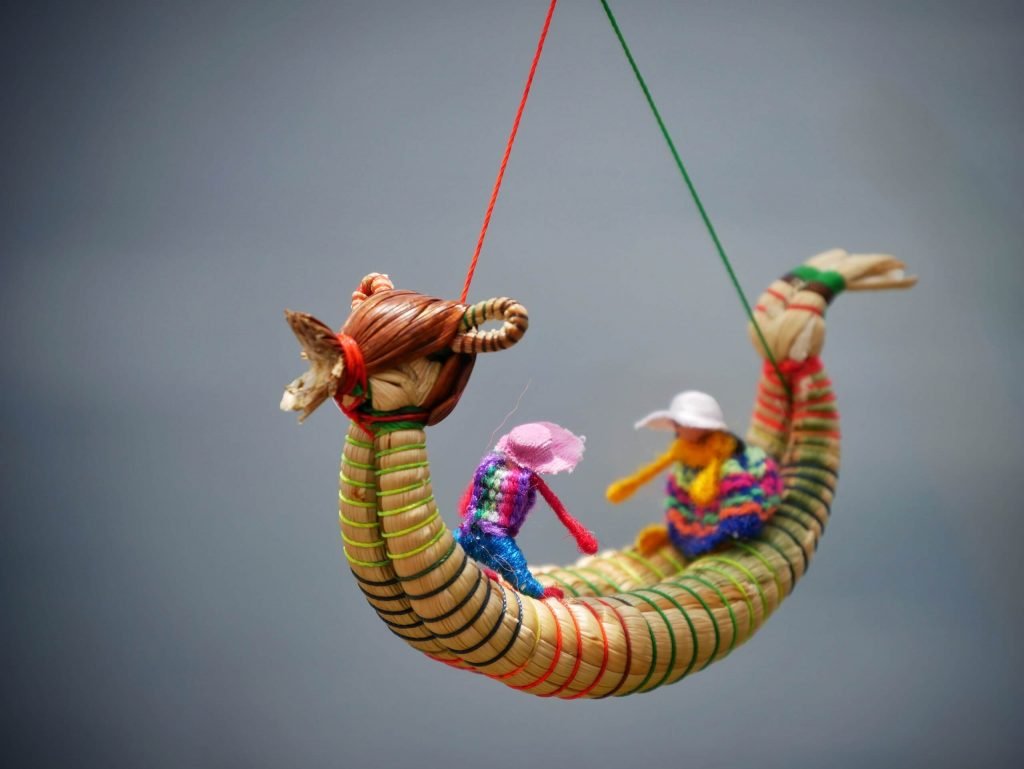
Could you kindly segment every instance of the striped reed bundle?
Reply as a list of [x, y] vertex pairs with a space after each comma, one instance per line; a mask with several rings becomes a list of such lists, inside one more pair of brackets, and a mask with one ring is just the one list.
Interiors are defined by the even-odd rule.
[[[287, 388], [281, 408], [309, 413], [330, 396], [353, 418], [341, 462], [339, 508], [345, 555], [362, 592], [383, 623], [415, 649], [454, 667], [475, 671], [532, 694], [570, 699], [627, 695], [673, 683], [721, 658], [754, 634], [805, 573], [828, 520], [839, 468], [838, 414], [831, 385], [818, 356], [824, 341], [824, 309], [840, 290], [912, 286], [900, 262], [886, 255], [851, 255], [837, 249], [815, 257], [769, 287], [756, 304], [755, 316], [779, 367], [764, 365], [747, 440], [779, 460], [784, 481], [782, 504], [758, 535], [687, 562], [670, 544], [644, 555], [629, 547], [587, 557], [570, 566], [533, 569], [541, 584], [563, 588], [567, 598], [534, 599], [488, 577], [466, 555], [442, 520], [431, 487], [424, 426], [442, 420], [456, 404], [478, 353], [507, 349], [527, 331], [527, 312], [511, 299], [494, 299], [470, 307], [394, 290], [386, 276], [368, 276], [354, 297], [354, 313], [336, 338], [325, 325], [302, 313], [285, 313], [312, 368]], [[487, 320], [500, 320], [502, 328], [484, 333], [479, 327]]]

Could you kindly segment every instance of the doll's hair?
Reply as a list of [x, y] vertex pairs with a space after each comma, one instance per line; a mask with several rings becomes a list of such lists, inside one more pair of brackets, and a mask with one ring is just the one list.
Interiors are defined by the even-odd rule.
[[426, 357], [442, 363], [441, 374], [423, 406], [428, 415], [426, 425], [438, 424], [455, 407], [467, 383], [475, 361], [475, 354], [454, 353], [451, 348], [467, 306], [456, 302], [428, 296], [413, 291], [389, 289], [375, 292], [356, 304], [342, 330], [358, 342], [368, 376], [415, 359]]

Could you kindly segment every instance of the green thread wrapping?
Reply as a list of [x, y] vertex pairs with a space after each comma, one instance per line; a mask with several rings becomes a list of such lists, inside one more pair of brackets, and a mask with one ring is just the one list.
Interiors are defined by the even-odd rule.
[[370, 426], [375, 436], [378, 437], [395, 432], [406, 430], [421, 430], [424, 426], [423, 422], [411, 421], [397, 421], [395, 422], [373, 422]]
[[583, 572], [594, 575], [610, 586], [615, 593], [622, 593], [622, 586], [600, 570], [588, 567], [580, 566], [576, 566], [571, 569], [566, 569], [569, 573], [584, 579], [578, 572]]
[[411, 550], [401, 553], [394, 554], [388, 552], [387, 557], [391, 560], [400, 560], [408, 558], [423, 552], [441, 539], [443, 535], [448, 531], [443, 526], [431, 539], [419, 546]]
[[[716, 656], [720, 645], [720, 638], [718, 624], [709, 606], [697, 592], [690, 588], [673, 581], [668, 583], [686, 592], [699, 602], [705, 611], [712, 625], [715, 640], [712, 651], [707, 661], [701, 669], [702, 670], [709, 666]], [[696, 657], [696, 650], [695, 655], [694, 660]]]
[[557, 570], [566, 573], [580, 581], [589, 588], [594, 596], [601, 596], [601, 591], [595, 585], [577, 572], [568, 568], [562, 568]]
[[346, 504], [356, 507], [367, 509], [376, 509], [376, 502], [368, 502], [359, 500], [351, 499], [345, 496], [343, 492], [339, 490], [338, 496], [340, 501]]
[[372, 471], [375, 469], [374, 465], [355, 461], [351, 459], [346, 455], [342, 459], [342, 463], [361, 470]]
[[645, 581], [642, 576], [620, 559], [614, 560], [606, 558], [602, 561], [609, 564], [623, 572], [638, 585], [644, 585]]
[[846, 289], [846, 280], [841, 274], [835, 271], [823, 271], [819, 276], [818, 280], [829, 288], [832, 292], [834, 296]]
[[820, 484], [817, 484], [816, 482], [798, 474], [793, 474], [786, 477], [786, 489], [789, 490], [799, 491], [805, 494], [813, 495], [820, 494], [819, 490]]
[[[444, 564], [455, 552], [457, 547], [457, 543], [453, 538], [447, 551], [434, 562], [423, 569], [411, 575], [398, 577], [399, 582], [405, 582], [416, 581], [424, 577]], [[414, 600], [420, 600], [428, 596], [421, 595], [415, 596], [409, 595]], [[469, 558], [464, 555], [464, 558]]]
[[637, 80], [687, 187], [695, 203], [699, 213], [750, 321], [755, 330], [766, 356], [782, 383], [788, 395], [792, 398], [792, 392], [780, 368], [773, 355], [732, 267], [721, 242], [679, 154], [642, 75], [638, 67], [607, 0], [600, 1]]
[[366, 549], [383, 546], [385, 543], [383, 539], [369, 542], [365, 542], [354, 540], [350, 538], [342, 532], [342, 538], [345, 543], [359, 548]]
[[[665, 623], [668, 633], [670, 641], [670, 655], [668, 664], [664, 675], [659, 682], [649, 688], [655, 689], [663, 685], [671, 673], [674, 666], [676, 655], [676, 644], [673, 627], [667, 616], [661, 608], [653, 601], [645, 596], [640, 595], [638, 591], [631, 591], [625, 594], [636, 598], [647, 604], [657, 612]], [[652, 642], [654, 641], [652, 629]], [[645, 679], [644, 684], [648, 683]], [[640, 690], [639, 686], [636, 691]]]
[[375, 457], [379, 459], [383, 457], [411, 450], [415, 450], [426, 449], [426, 443], [415, 443], [379, 450], [375, 452]]
[[643, 588], [642, 591], [654, 593], [669, 601], [680, 613], [686, 622], [691, 633], [691, 638], [693, 651], [689, 662], [682, 674], [670, 683], [675, 683], [688, 675], [691, 671], [696, 661], [699, 651], [699, 643], [696, 629], [687, 611], [683, 608], [681, 604], [668, 594], [655, 588]]
[[734, 545], [743, 550], [760, 561], [763, 566], [772, 574], [776, 589], [777, 597], [776, 606], [782, 601], [784, 594], [781, 581], [777, 571], [761, 553], [756, 548], [741, 540], [736, 540]]
[[439, 511], [435, 509], [435, 512], [421, 521], [406, 528], [392, 532], [388, 532], [381, 534], [385, 539], [389, 539], [399, 537], [416, 531], [426, 526], [439, 517]]
[[802, 407], [805, 412], [821, 412], [822, 416], [826, 416], [835, 413], [835, 407], [833, 403], [824, 402], [816, 404], [812, 403], [803, 405]]
[[[738, 627], [736, 617], [731, 605], [719, 588], [711, 582], [696, 574], [686, 574], [681, 577], [682, 580], [692, 580], [712, 590], [717, 596], [727, 610], [733, 630], [730, 641], [729, 647], [726, 651], [724, 656], [728, 656], [734, 649], [738, 632]], [[681, 587], [676, 581], [670, 584], [676, 584]], [[717, 628], [717, 622], [715, 626]]]
[[373, 446], [371, 443], [354, 438], [350, 434], [346, 434], [345, 441], [349, 444], [361, 448], [369, 450], [373, 450]]
[[378, 516], [382, 518], [395, 516], [412, 510], [435, 501], [434, 496], [431, 495], [426, 498], [421, 500], [417, 500], [413, 502], [397, 508], [391, 509], [387, 511], [379, 511]]
[[797, 429], [797, 424], [800, 431], [828, 432], [834, 429], [835, 425], [835, 420], [819, 418], [804, 417], [794, 422], [794, 429]]
[[[828, 515], [828, 509], [821, 500], [797, 488], [787, 486], [781, 507], [791, 506], [814, 517], [823, 527], [827, 521]], [[815, 509], [816, 505], [821, 505], [823, 510], [822, 515], [819, 515]]]
[[759, 581], [751, 571], [741, 563], [733, 559], [720, 556], [711, 556], [701, 560], [721, 563], [732, 567], [741, 572], [755, 587], [762, 605], [762, 622], [766, 620], [770, 613], [767, 600]]
[[822, 271], [810, 265], [803, 264], [791, 270], [791, 274], [799, 278], [805, 282], [817, 282], [825, 285], [832, 293], [834, 297], [846, 289], [846, 282], [844, 277], [839, 273], [835, 271], [829, 270]]
[[[818, 543], [823, 532], [824, 528], [819, 521], [808, 514], [798, 510], [788, 510], [783, 505], [776, 511], [773, 517], [790, 521], [798, 525], [807, 532], [812, 535], [814, 548], [817, 549]], [[817, 528], [811, 526], [804, 518], [800, 517], [801, 513], [812, 519], [818, 524]]]
[[339, 512], [339, 518], [342, 523], [348, 526], [356, 528], [364, 528], [368, 529], [377, 527], [378, 525], [377, 521], [367, 522], [360, 522], [349, 519]]
[[[693, 568], [714, 573], [731, 583], [737, 590], [741, 596], [747, 608], [748, 614], [748, 638], [756, 631], [754, 607], [752, 601], [742, 583], [740, 582], [732, 575], [715, 566], [704, 564], [705, 559], [702, 559], [694, 564]], [[738, 628], [735, 628], [738, 633]]]
[[378, 568], [390, 565], [390, 561], [386, 559], [384, 560], [371, 562], [369, 561], [364, 561], [354, 557], [349, 553], [347, 548], [343, 547], [343, 552], [349, 563], [368, 568]]
[[416, 490], [425, 487], [429, 482], [429, 477], [420, 481], [399, 488], [383, 491], [385, 490], [377, 490], [377, 497], [385, 497]]
[[358, 488], [371, 489], [375, 489], [376, 487], [375, 483], [358, 481], [347, 476], [342, 472], [339, 476], [342, 483]]
[[660, 582], [667, 576], [649, 560], [633, 550], [620, 550], [620, 554], [637, 562], [645, 567], [653, 573]]
[[404, 470], [429, 467], [429, 461], [422, 461], [420, 462], [408, 463], [387, 468], [374, 470], [375, 475], [380, 476], [390, 474]]
[[[783, 560], [790, 574], [790, 592], [797, 582], [797, 576], [793, 564], [784, 549], [767, 538], [770, 534], [779, 530], [765, 526], [758, 538], [757, 542], [770, 548]], [[783, 595], [780, 581], [776, 580], [777, 587], [779, 590], [779, 604], [788, 593]], [[798, 544], [794, 543], [798, 550], [800, 549]]]
[[[364, 406], [359, 408], [359, 412], [368, 417], [365, 424], [361, 424], [364, 430], [370, 430], [375, 438], [402, 430], [423, 430], [425, 426], [423, 420], [424, 414], [422, 410], [415, 407], [405, 407], [391, 411], [383, 411]], [[373, 449], [373, 444], [346, 436], [347, 442], [364, 449]], [[378, 421], [379, 418], [391, 418], [408, 414], [409, 419], [400, 421]]]
[[[643, 690], [651, 678], [656, 668], [658, 659], [656, 638], [650, 623], [645, 621], [644, 625], [648, 631], [651, 645], [651, 663], [647, 674], [641, 682], [633, 690], [621, 692], [616, 696], [624, 696], [638, 692]], [[625, 605], [635, 608], [631, 603], [623, 600]], [[670, 638], [672, 638], [674, 645], [674, 637], [671, 636], [671, 627], [670, 630]]]
[[678, 558], [674, 553], [674, 548], [662, 548], [661, 553], [660, 554], [675, 568], [677, 573], [681, 573], [687, 568], [685, 563]]

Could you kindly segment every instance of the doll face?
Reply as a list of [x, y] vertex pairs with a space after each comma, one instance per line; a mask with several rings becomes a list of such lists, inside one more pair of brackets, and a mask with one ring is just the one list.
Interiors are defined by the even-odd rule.
[[705, 429], [684, 426], [676, 424], [675, 429], [676, 437], [688, 443], [695, 444], [699, 443], [713, 431]]

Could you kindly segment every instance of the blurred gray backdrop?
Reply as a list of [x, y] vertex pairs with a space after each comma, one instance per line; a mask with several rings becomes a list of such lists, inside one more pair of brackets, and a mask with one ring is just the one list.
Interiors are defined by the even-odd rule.
[[[1014, 477], [1020, 470], [1022, 346], [1023, 13], [1016, 2], [616, 1], [618, 17], [749, 294], [815, 252], [835, 246], [900, 255], [922, 279], [911, 293], [842, 295], [831, 312], [826, 358], [844, 410], [845, 462], [833, 519], [808, 578], [752, 642], [692, 680], [645, 695], [600, 702], [543, 701], [427, 661], [391, 636], [366, 606], [344, 564], [336, 524], [336, 468], [345, 424], [330, 407], [301, 427], [276, 409], [282, 386], [303, 369], [281, 310], [301, 308], [337, 325], [362, 274], [385, 270], [400, 286], [457, 298], [547, 5], [545, 1], [263, 2], [27, 2], [4, 10], [0, 307], [4, 315], [1, 581], [4, 615], [4, 766], [202, 767], [685, 766], [718, 767], [1009, 766], [1020, 750], [1022, 529]], [[565, 0], [558, 7], [470, 298], [513, 295], [531, 310], [531, 332], [514, 351], [481, 359], [460, 408], [430, 435], [436, 490], [450, 524], [456, 498], [503, 417], [526, 389], [512, 422], [552, 419], [588, 436], [588, 455], [575, 475], [553, 479], [556, 490], [609, 547], [627, 543], [641, 524], [660, 518], [657, 484], [622, 509], [604, 503], [604, 485], [661, 450], [663, 440], [630, 424], [687, 386], [714, 391], [737, 430], [746, 426], [757, 370], [740, 307], [597, 1]], [[520, 539], [532, 563], [571, 561], [575, 553], [553, 516], [537, 513]]]

